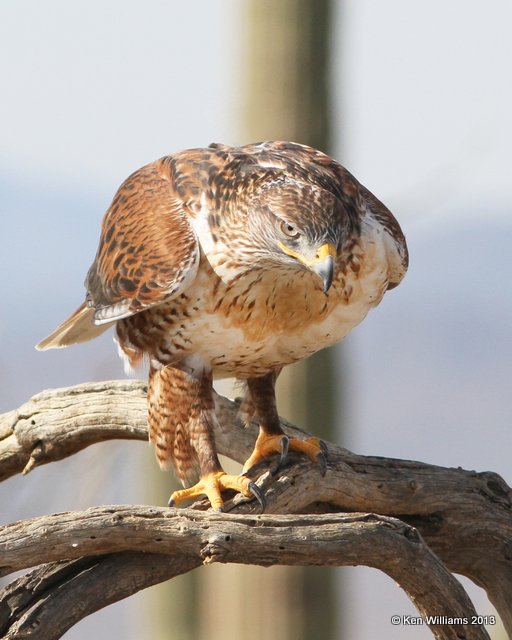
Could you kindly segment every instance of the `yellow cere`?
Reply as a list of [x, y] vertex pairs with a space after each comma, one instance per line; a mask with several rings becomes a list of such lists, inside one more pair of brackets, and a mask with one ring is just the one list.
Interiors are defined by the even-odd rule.
[[309, 260], [299, 253], [288, 247], [281, 242], [278, 242], [278, 245], [284, 253], [293, 257], [309, 267], [312, 265], [323, 262], [327, 256], [337, 257], [337, 249], [330, 243], [323, 244], [318, 250], [316, 256], [313, 260]]

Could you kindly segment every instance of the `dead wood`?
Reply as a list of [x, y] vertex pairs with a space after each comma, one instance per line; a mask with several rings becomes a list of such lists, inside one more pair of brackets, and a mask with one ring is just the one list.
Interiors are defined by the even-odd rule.
[[[412, 461], [359, 456], [329, 444], [327, 472], [323, 477], [318, 467], [297, 456], [274, 477], [263, 464], [250, 473], [266, 491], [267, 505], [265, 516], [258, 516], [259, 506], [239, 499], [229, 504], [231, 515], [184, 510], [113, 507], [35, 519], [9, 525], [0, 530], [1, 569], [5, 573], [51, 561], [8, 586], [0, 598], [0, 629], [6, 638], [46, 619], [57, 619], [66, 597], [67, 619], [74, 622], [100, 607], [145, 587], [197, 566], [202, 561], [240, 562], [252, 564], [316, 564], [329, 565], [364, 564], [384, 570], [402, 586], [422, 613], [470, 618], [474, 613], [469, 599], [450, 571], [465, 575], [485, 589], [511, 634], [512, 630], [512, 491], [497, 474], [439, 467]], [[40, 393], [17, 410], [0, 416], [0, 479], [69, 456], [90, 444], [114, 438], [146, 440], [145, 385], [137, 380], [88, 384]], [[252, 450], [257, 426], [240, 427], [237, 404], [217, 395], [217, 409], [222, 415], [222, 429], [216, 436], [220, 452], [242, 462]], [[488, 638], [482, 625], [433, 625], [434, 635], [439, 638]], [[102, 602], [94, 601], [94, 584], [102, 583]], [[83, 606], [77, 608], [78, 619], [68, 613], [79, 596]], [[282, 423], [289, 434], [303, 434], [293, 426]], [[186, 527], [183, 534], [177, 533], [176, 526]]]

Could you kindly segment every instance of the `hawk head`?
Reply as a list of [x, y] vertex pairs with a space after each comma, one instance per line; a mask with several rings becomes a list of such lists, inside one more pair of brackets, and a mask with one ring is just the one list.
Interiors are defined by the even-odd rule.
[[345, 228], [343, 211], [341, 203], [331, 192], [316, 185], [303, 182], [282, 180], [264, 184], [255, 195], [253, 201], [248, 203], [248, 225], [252, 238], [253, 249], [257, 250], [258, 258], [280, 264], [308, 269], [322, 280], [324, 293], [328, 291], [333, 280], [336, 258], [349, 227]]

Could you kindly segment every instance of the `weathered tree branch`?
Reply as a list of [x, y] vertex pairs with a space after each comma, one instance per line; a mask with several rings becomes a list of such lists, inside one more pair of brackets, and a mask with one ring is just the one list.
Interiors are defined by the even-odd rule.
[[146, 408], [145, 397], [147, 386], [141, 382], [128, 380], [78, 385], [68, 388], [45, 391], [36, 395], [18, 409], [0, 416], [0, 482], [18, 473], [27, 473], [35, 467], [68, 457], [92, 444], [112, 439], [134, 439], [147, 440]]
[[198, 566], [198, 562], [192, 557], [181, 554], [157, 554], [135, 551], [85, 557], [77, 560], [47, 564], [14, 581], [0, 594], [0, 637], [4, 640], [18, 640], [22, 638], [56, 640], [75, 624], [92, 613], [133, 594], [140, 590], [159, 583], [191, 570]]
[[[126, 579], [119, 570], [124, 556], [111, 554], [137, 548], [140, 552], [130, 562], [130, 581], [140, 563], [139, 588], [162, 578], [211, 562], [231, 562], [267, 566], [277, 564], [336, 566], [363, 564], [380, 569], [399, 582], [425, 617], [434, 610], [438, 615], [464, 618], [475, 614], [471, 602], [458, 582], [423, 541], [415, 529], [397, 520], [368, 514], [297, 516], [244, 516], [229, 514], [204, 513], [191, 510], [161, 509], [142, 507], [96, 507], [80, 513], [68, 513], [34, 519], [5, 527], [0, 535], [0, 554], [9, 560], [9, 567], [1, 567], [4, 572], [27, 567], [45, 561], [78, 559], [63, 567], [57, 564], [45, 569], [54, 588], [56, 579], [65, 584], [65, 589], [51, 589], [49, 609], [47, 601], [42, 612], [34, 610], [34, 600], [30, 598], [17, 605], [15, 615], [22, 609], [28, 612], [21, 620], [22, 628], [30, 628], [37, 618], [39, 634], [44, 624], [44, 638], [57, 638], [63, 624], [70, 625], [70, 612], [81, 606], [74, 615], [83, 617], [84, 597], [88, 608], [93, 610], [105, 605], [105, 595], [115, 590], [126, 596]], [[438, 638], [487, 638], [487, 634], [477, 625], [431, 625]], [[90, 579], [91, 569], [115, 584], [99, 590], [97, 582]], [[6, 615], [0, 617], [0, 628], [5, 633], [13, 616], [8, 610]], [[41, 574], [38, 574], [36, 600], [41, 598]], [[80, 598], [73, 597], [76, 585], [80, 585]], [[28, 591], [26, 579], [22, 579], [25, 595]], [[142, 559], [140, 551], [149, 552], [149, 557]], [[104, 562], [97, 555], [109, 553]], [[171, 555], [162, 562], [161, 553]], [[20, 633], [20, 623], [14, 629]]]
[[[373, 512], [397, 517], [418, 529], [432, 550], [451, 571], [466, 575], [484, 588], [500, 613], [508, 631], [512, 634], [512, 492], [503, 480], [494, 473], [478, 473], [432, 466], [416, 462], [358, 456], [329, 444], [327, 473], [322, 477], [317, 466], [298, 458], [274, 479], [267, 473], [259, 482], [267, 483], [267, 513], [307, 513], [337, 510]], [[146, 439], [145, 386], [140, 382], [127, 381], [83, 385], [38, 394], [18, 410], [0, 417], [0, 478], [6, 477], [67, 456], [93, 443], [112, 438]], [[97, 543], [85, 542], [78, 529], [71, 528], [76, 536], [81, 536], [77, 551], [59, 547], [60, 554], [43, 558], [67, 558], [68, 564], [37, 569], [29, 578], [21, 578], [7, 589], [21, 589], [23, 581], [35, 580], [40, 585], [64, 572], [68, 593], [71, 588], [69, 580], [84, 591], [87, 579], [97, 572], [99, 580], [106, 563], [111, 563], [127, 575], [133, 575], [132, 592], [169, 577], [179, 561], [166, 546], [165, 562], [160, 561], [160, 543], [145, 541], [145, 549], [159, 568], [158, 576], [143, 571], [139, 555], [123, 551], [119, 547], [102, 549], [101, 553], [111, 552], [85, 571], [76, 556], [86, 553], [99, 553]], [[218, 411], [222, 413], [222, 429], [216, 436], [220, 452], [238, 460], [244, 460], [252, 448], [256, 432], [254, 424], [243, 430], [237, 422], [238, 405], [218, 396], [216, 400]], [[425, 588], [419, 598], [403, 573], [395, 555], [384, 556], [381, 542], [372, 548], [382, 554], [383, 567], [361, 550], [357, 560], [344, 562], [346, 550], [343, 544], [343, 558], [337, 557], [335, 564], [366, 564], [377, 566], [391, 575], [406, 589], [420, 610], [440, 613], [425, 598]], [[154, 510], [148, 530], [153, 532], [157, 520], [169, 525], [169, 517], [187, 517], [190, 512], [165, 510]], [[423, 570], [435, 581], [435, 575], [447, 585], [443, 564], [425, 560]], [[258, 506], [238, 500], [232, 506], [238, 513], [255, 514]], [[13, 568], [26, 551], [15, 554], [10, 547], [2, 566]], [[435, 629], [436, 637], [488, 637], [484, 635], [438, 635], [451, 632]], [[5, 594], [0, 603], [0, 617], [7, 602], [16, 601], [11, 594]], [[140, 510], [132, 508], [130, 518], [140, 525], [142, 516]], [[22, 566], [34, 566], [42, 557], [32, 554], [32, 560], [23, 559]], [[5, 528], [2, 533], [9, 536], [10, 527], [38, 526], [29, 521]], [[389, 518], [379, 518], [371, 523], [378, 522], [381, 529], [389, 529]], [[272, 558], [272, 563], [283, 563], [285, 555], [281, 549]], [[486, 633], [479, 627], [466, 627], [463, 633]], [[338, 520], [336, 526], [355, 527], [354, 523]], [[82, 520], [82, 514], [73, 514], [85, 528], [89, 518]], [[9, 605], [7, 628], [11, 628], [13, 612]], [[259, 558], [256, 554], [245, 562], [259, 564]], [[119, 580], [120, 594], [113, 600], [127, 596]], [[410, 553], [403, 550], [403, 556], [415, 565]], [[108, 532], [124, 529], [125, 523], [116, 525]], [[296, 429], [284, 423], [285, 431], [296, 433]], [[229, 561], [237, 556], [231, 543]], [[196, 511], [193, 517], [208, 517], [217, 526], [211, 514], [198, 516]], [[198, 562], [197, 549], [188, 558]], [[300, 485], [300, 491], [289, 491], [292, 484]], [[138, 541], [139, 533], [131, 532], [129, 538]], [[412, 529], [399, 522], [403, 533]], [[231, 522], [228, 516], [221, 516], [221, 522]], [[442, 601], [450, 603], [450, 596], [445, 594]], [[40, 611], [31, 599], [32, 611]], [[264, 467], [253, 471], [257, 478]], [[460, 597], [452, 588], [452, 599]], [[413, 543], [428, 548], [418, 539]], [[54, 602], [63, 597], [55, 592]], [[317, 527], [323, 516], [316, 516]], [[282, 532], [276, 523], [276, 535]], [[366, 516], [358, 516], [367, 524]]]

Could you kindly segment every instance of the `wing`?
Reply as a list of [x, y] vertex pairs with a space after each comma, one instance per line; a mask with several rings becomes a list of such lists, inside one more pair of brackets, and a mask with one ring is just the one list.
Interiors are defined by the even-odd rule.
[[136, 313], [180, 294], [196, 276], [201, 253], [195, 234], [188, 221], [188, 210], [177, 190], [172, 165], [168, 159], [162, 159], [144, 167], [130, 176], [121, 186], [103, 220], [100, 242], [96, 258], [88, 273], [86, 280], [87, 295], [84, 303], [54, 331], [36, 346], [40, 350], [58, 348], [93, 339], [107, 329], [115, 321]]
[[186, 205], [176, 191], [174, 180], [169, 163], [161, 159], [146, 166], [132, 174], [121, 186], [104, 218], [98, 252], [86, 278], [87, 306], [94, 309], [94, 324], [103, 324], [124, 318], [176, 296], [183, 292], [196, 276], [200, 255], [200, 249], [194, 232], [189, 223]]
[[389, 279], [388, 290], [398, 286], [407, 272], [409, 259], [407, 246], [405, 238], [401, 228], [398, 222], [386, 206], [379, 200], [367, 189], [364, 186], [360, 185], [361, 194], [365, 201], [367, 209], [371, 215], [383, 229], [389, 268]]

